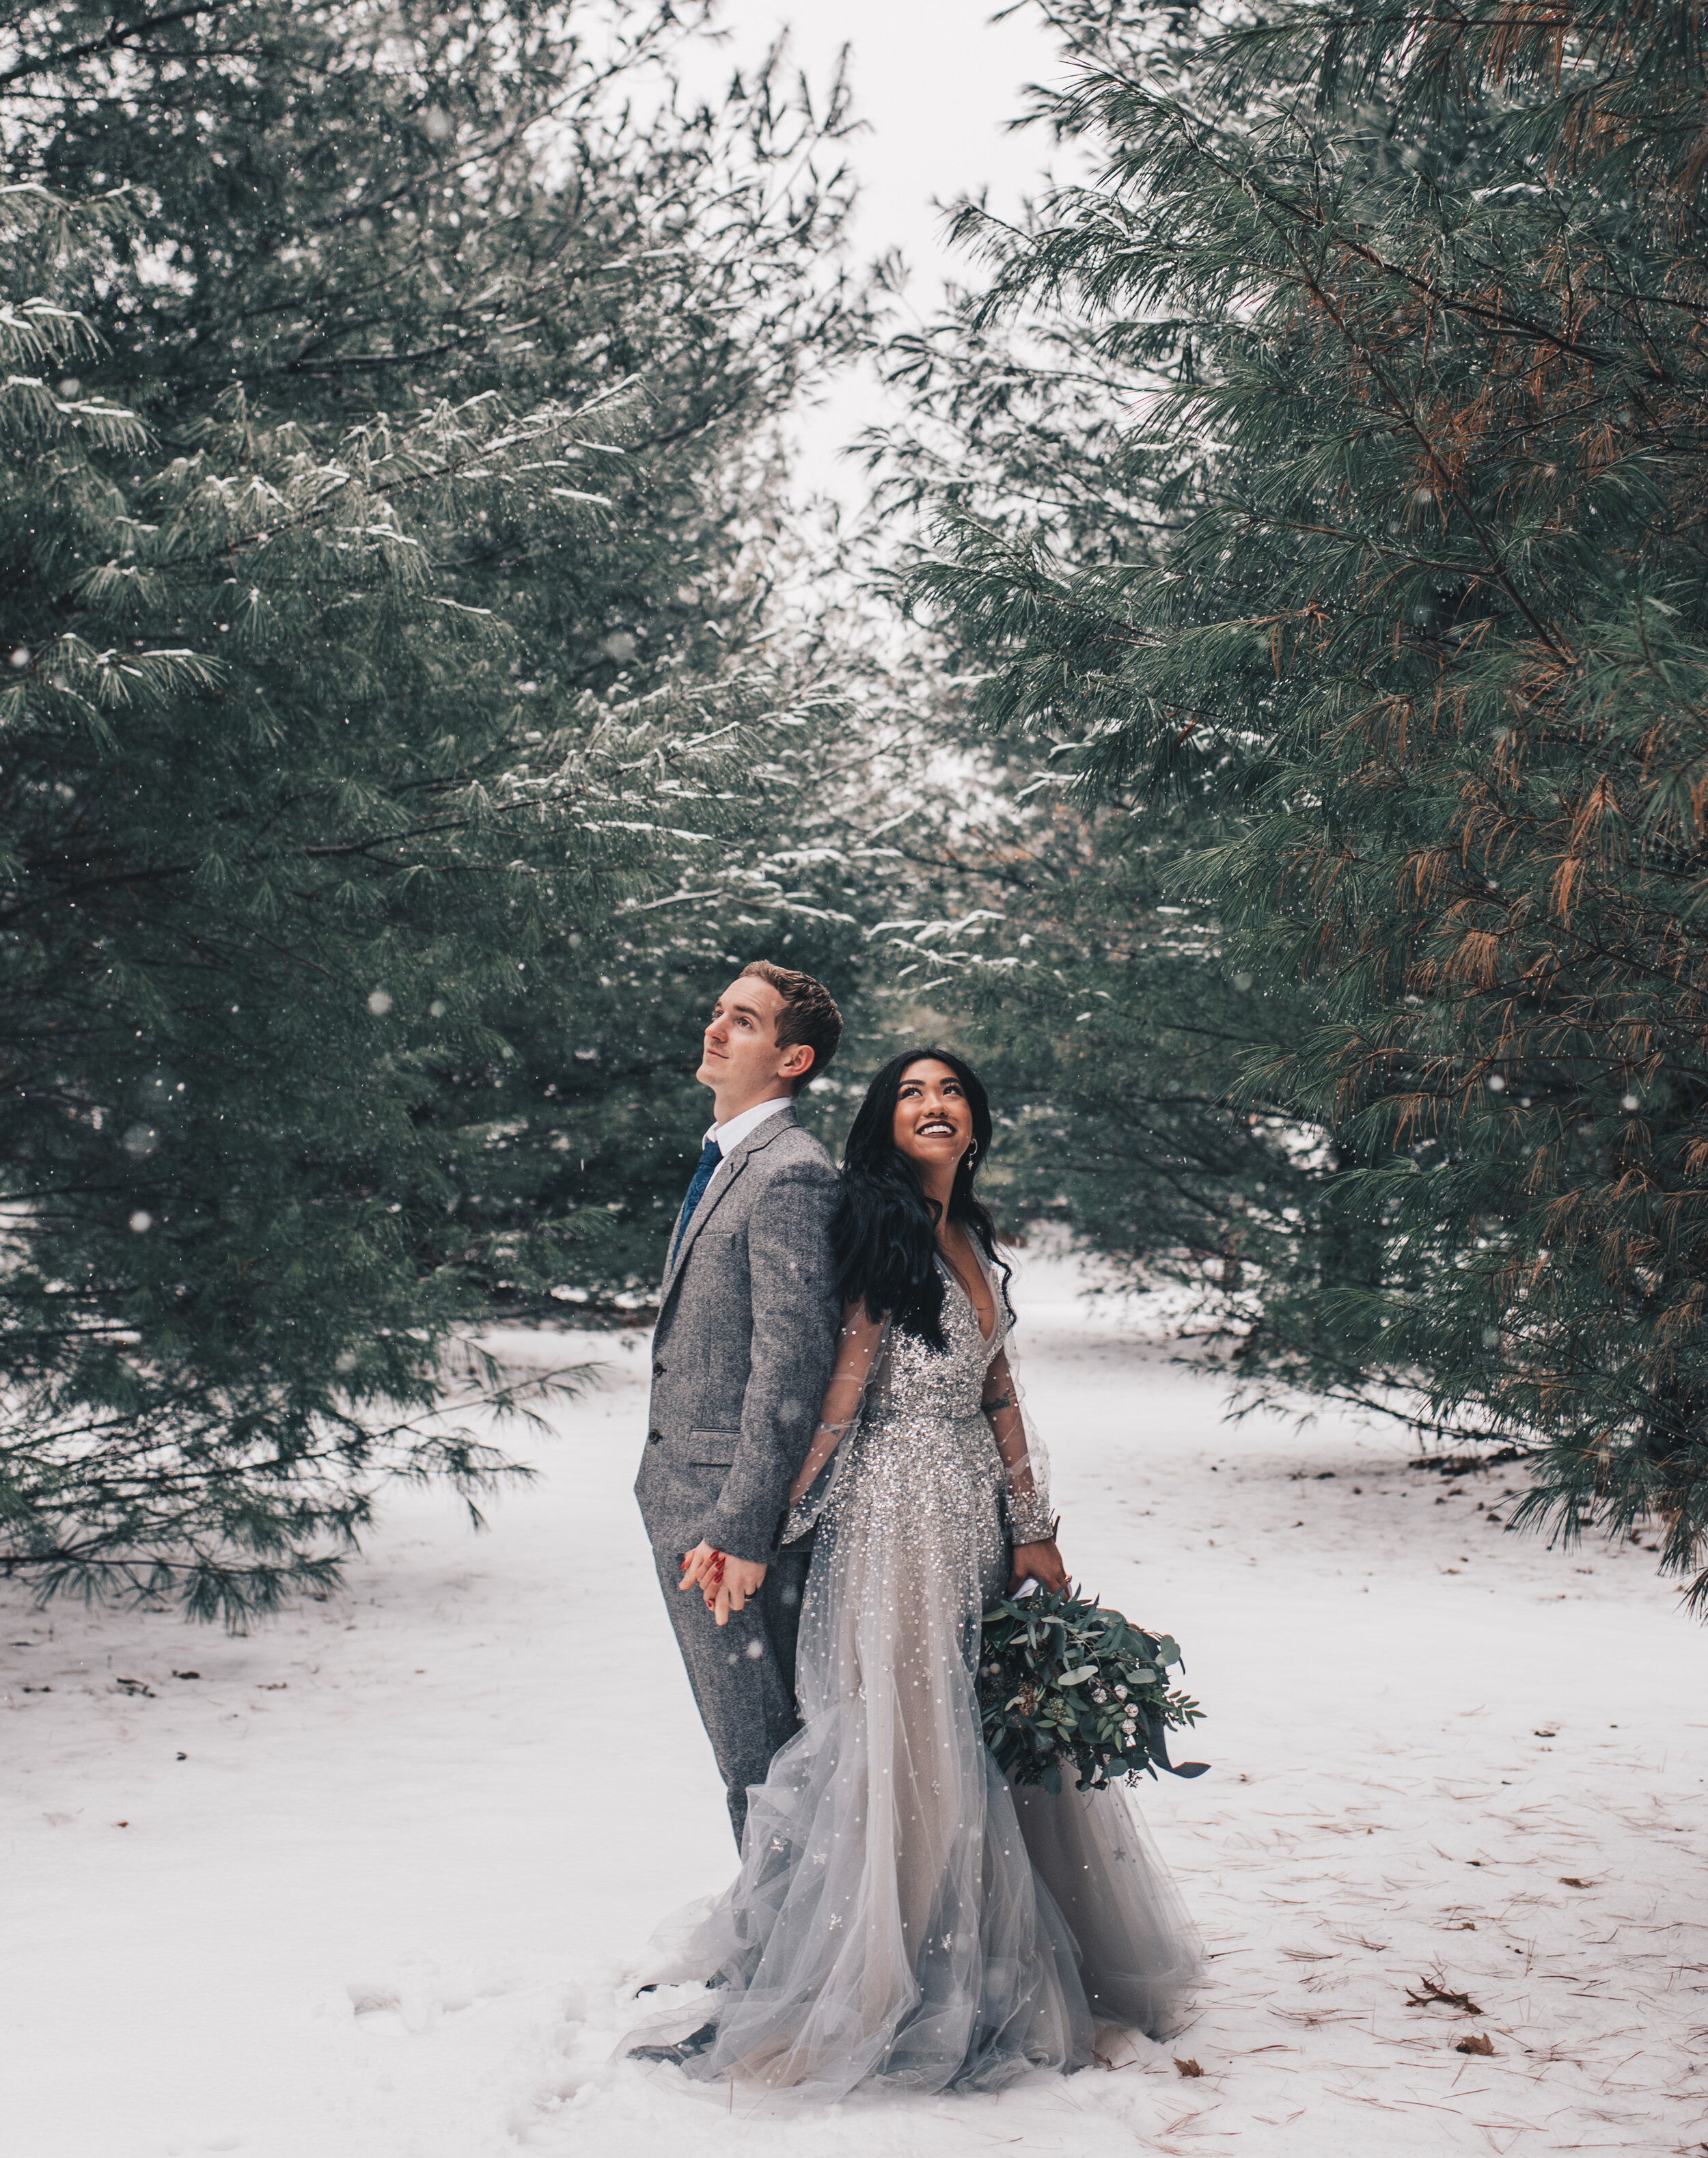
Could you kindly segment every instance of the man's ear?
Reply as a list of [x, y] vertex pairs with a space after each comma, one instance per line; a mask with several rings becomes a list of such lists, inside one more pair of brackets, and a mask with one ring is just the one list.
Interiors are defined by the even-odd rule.
[[810, 1044], [794, 1044], [784, 1051], [778, 1069], [778, 1076], [794, 1082], [803, 1078], [816, 1061], [816, 1054]]

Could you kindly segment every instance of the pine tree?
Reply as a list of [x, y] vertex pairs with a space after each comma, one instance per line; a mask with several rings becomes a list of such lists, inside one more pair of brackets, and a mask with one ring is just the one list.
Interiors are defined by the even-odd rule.
[[1088, 72], [1063, 111], [1105, 153], [1099, 184], [1065, 196], [1004, 277], [1009, 299], [1060, 305], [1158, 386], [1127, 421], [1129, 440], [1164, 439], [1179, 471], [1158, 498], [1184, 523], [1157, 564], [1023, 567], [967, 524], [925, 586], [1007, 644], [1015, 711], [1083, 713], [1088, 786], [1163, 784], [1188, 757], [1241, 809], [1244, 826], [1200, 863], [1197, 887], [1241, 932], [1243, 963], [1272, 984], [1301, 975], [1320, 1000], [1321, 1023], [1251, 1060], [1247, 1082], [1344, 1142], [1323, 1205], [1344, 1232], [1338, 1288], [1305, 1299], [1271, 1283], [1253, 1355], [1276, 1377], [1377, 1399], [1413, 1385], [1430, 1418], [1529, 1448], [1534, 1483], [1522, 1512], [1567, 1536], [1660, 1517], [1666, 1566], [1708, 1600], [1708, 1353], [1705, 1353], [1700, 898], [1703, 839], [1705, 399], [1701, 24], [1688, 9], [1609, 5], [1514, 14], [1289, 8], [1210, 38], [1191, 60]]
[[[787, 695], [745, 663], [764, 586], [765, 428], [855, 318], [823, 256], [841, 214], [768, 76], [719, 115], [661, 106], [649, 133], [596, 118], [598, 80], [542, 32], [520, 76], [498, 23], [486, 57], [456, 39], [411, 58], [398, 10], [217, 7], [90, 44], [74, 10], [34, 15], [3, 86], [25, 162], [80, 184], [75, 204], [30, 183], [6, 196], [7, 427], [3, 828], [11, 1257], [0, 1286], [10, 1407], [0, 1497], [7, 1562], [50, 1591], [125, 1588], [232, 1618], [333, 1576], [384, 1474], [446, 1474], [472, 1495], [504, 1465], [479, 1439], [439, 1423], [446, 1345], [464, 1322], [583, 1273], [607, 1278], [619, 1223], [565, 1187], [565, 1139], [621, 1132], [632, 1082], [616, 1076], [567, 1133], [560, 1081], [593, 1007], [633, 986], [603, 965], [617, 946], [642, 978], [660, 962], [635, 910], [679, 885], [680, 863], [756, 844], [737, 788], [789, 714]], [[537, 132], [567, 73], [582, 98], [567, 181]], [[427, 245], [426, 224], [479, 230], [465, 256]], [[474, 103], [492, 139], [453, 141], [457, 98]], [[519, 1405], [490, 1365], [479, 1375], [497, 1408]], [[400, 142], [434, 184], [401, 185]], [[766, 184], [786, 150], [795, 191]]]
[[[1151, 1282], [1169, 1276], [1196, 1291], [1193, 1326], [1245, 1345], [1256, 1316], [1252, 1281], [1309, 1267], [1320, 1159], [1289, 1103], [1231, 1098], [1241, 1057], [1309, 1014], [1308, 992], [1253, 976], [1188, 864], [1238, 829], [1237, 810], [1186, 747], [1158, 787], [1111, 782], [1089, 801], [1075, 782], [1079, 748], [1120, 710], [1118, 672], [1076, 648], [1071, 671], [1055, 665], [1056, 608], [1074, 609], [1073, 570], [1120, 575], [1160, 566], [1190, 514], [1178, 496], [1193, 450], [1131, 426], [1133, 409], [1157, 387], [1156, 369], [1107, 338], [1097, 317], [1055, 306], [1024, 285], [1045, 210], [1001, 226], [973, 211], [962, 227], [978, 244], [977, 278], [934, 323], [900, 331], [885, 350], [890, 378], [909, 399], [908, 419], [867, 439], [883, 517], [943, 523], [974, 545], [986, 575], [955, 583], [951, 607], [931, 610], [939, 663], [931, 701], [952, 769], [967, 778], [959, 799], [909, 820], [906, 848], [930, 910], [910, 909], [927, 944], [895, 957], [964, 1036], [1013, 1116], [990, 1173], [1008, 1221], [1068, 1221], [1080, 1245]], [[1195, 36], [1193, 24], [1101, 5], [1051, 10], [1071, 50], [1136, 66]], [[1067, 132], [1069, 117], [1047, 101], [1039, 117]], [[942, 580], [927, 576], [922, 591], [942, 599]]]
[[[567, 698], [674, 696], [684, 683], [726, 681], [731, 712], [825, 710], [809, 684], [778, 682], [775, 591], [787, 485], [772, 432], [805, 381], [851, 347], [864, 318], [837, 250], [850, 189], [835, 147], [849, 125], [845, 90], [833, 81], [821, 107], [787, 90], [779, 55], [734, 83], [722, 102], [689, 103], [671, 83], [684, 23], [673, 7], [544, 11], [517, 0], [465, 20], [424, 5], [353, 4], [305, 13], [275, 0], [224, 0], [92, 50], [76, 9], [39, 11], [12, 91], [43, 178], [67, 188], [132, 183], [153, 202], [148, 245], [175, 273], [124, 278], [95, 312], [107, 347], [95, 380], [135, 399], [169, 434], [178, 412], [235, 383], [255, 406], [311, 430], [416, 410], [423, 397], [605, 400], [604, 454], [534, 514], [519, 494], [435, 553], [437, 589], [505, 622], [510, 674], [540, 715]], [[509, 1260], [481, 1270], [500, 1312], [539, 1313], [554, 1287], [612, 1308], [637, 1306], [655, 1267], [653, 1216], [674, 1204], [692, 1162], [697, 1014], [728, 971], [726, 937], [684, 946], [668, 911], [609, 923], [597, 907], [568, 916], [501, 1015], [509, 1058], [446, 1067], [421, 1116], [488, 1137], [457, 1162], [460, 1220], [527, 1242], [531, 1226], [573, 1210], [604, 1226], [540, 1269]], [[726, 888], [736, 865], [684, 819], [664, 818], [655, 835], [689, 886]], [[737, 856], [764, 854], [766, 810], [747, 804]]]

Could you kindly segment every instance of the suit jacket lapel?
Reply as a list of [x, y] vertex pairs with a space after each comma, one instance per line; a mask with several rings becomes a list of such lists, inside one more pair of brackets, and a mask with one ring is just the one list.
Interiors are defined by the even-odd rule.
[[703, 1195], [693, 1216], [678, 1244], [673, 1245], [673, 1255], [667, 1268], [662, 1294], [667, 1297], [704, 1226], [738, 1176], [746, 1162], [746, 1149], [740, 1149], [720, 1163]]
[[698, 1236], [715, 1207], [730, 1190], [750, 1157], [796, 1121], [792, 1108], [785, 1108], [762, 1120], [716, 1169], [679, 1243], [676, 1242], [676, 1224], [672, 1225], [672, 1247], [661, 1286], [660, 1309], [661, 1314]]

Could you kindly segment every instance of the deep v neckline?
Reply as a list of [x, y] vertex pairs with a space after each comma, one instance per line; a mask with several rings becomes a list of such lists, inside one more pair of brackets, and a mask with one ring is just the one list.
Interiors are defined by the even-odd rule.
[[991, 1290], [992, 1319], [990, 1330], [987, 1333], [978, 1306], [957, 1268], [939, 1247], [937, 1257], [952, 1284], [959, 1292], [968, 1305], [983, 1342], [988, 1347], [996, 1339], [999, 1324], [999, 1318], [993, 1289], [988, 1275], [984, 1277], [988, 1288]]

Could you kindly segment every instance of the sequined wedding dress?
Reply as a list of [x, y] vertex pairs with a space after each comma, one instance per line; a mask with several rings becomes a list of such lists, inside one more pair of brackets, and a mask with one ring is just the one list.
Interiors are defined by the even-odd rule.
[[1017, 1541], [1050, 1535], [1042, 1466], [1015, 1398], [1004, 1345], [1013, 1319], [1000, 1288], [988, 1340], [965, 1293], [946, 1269], [945, 1354], [861, 1314], [844, 1328], [823, 1422], [844, 1433], [808, 1500], [791, 1515], [786, 1536], [818, 1528], [798, 1636], [797, 1692], [803, 1724], [751, 1793], [740, 1876], [673, 1959], [671, 1976], [715, 1982], [696, 2018], [712, 2017], [715, 2040], [684, 2064], [695, 2078], [738, 2076], [829, 2101], [864, 2083], [922, 2091], [995, 2087], [1035, 2069], [1085, 2066], [1098, 2023], [1162, 2033], [1200, 1957], [1190, 1922], [1125, 1792], [1012, 1790], [983, 1746], [975, 1692], [982, 1613], [1007, 1585], [1004, 1515]]

